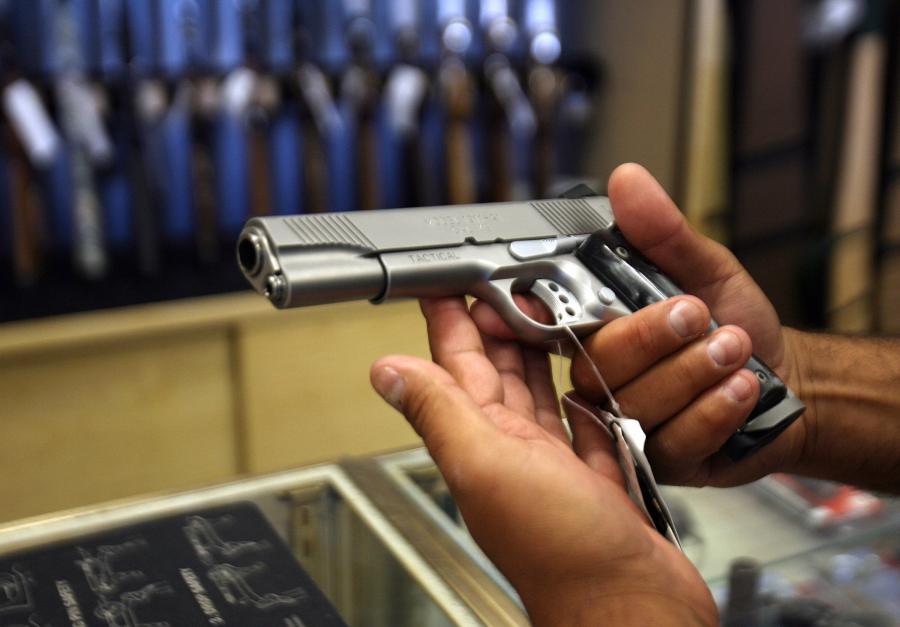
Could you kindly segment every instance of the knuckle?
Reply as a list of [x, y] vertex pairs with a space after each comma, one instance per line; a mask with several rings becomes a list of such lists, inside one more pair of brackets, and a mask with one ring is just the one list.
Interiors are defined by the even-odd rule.
[[651, 440], [651, 444], [648, 448], [648, 456], [653, 466], [655, 475], [663, 482], [673, 484], [683, 484], [694, 472], [694, 468], [690, 461], [686, 459], [680, 450], [678, 438], [669, 433], [655, 435]]
[[678, 440], [669, 433], [663, 433], [655, 435], [652, 450], [654, 461], [658, 461], [661, 465], [671, 470], [678, 465], [678, 461], [680, 457], [679, 452]]
[[434, 418], [438, 407], [437, 396], [429, 386], [418, 387], [409, 391], [406, 396], [402, 405], [402, 411], [418, 434], [424, 438], [431, 432], [430, 423]]
[[674, 359], [672, 376], [679, 386], [693, 391], [698, 394], [709, 385], [710, 370], [709, 359], [705, 356], [705, 347], [700, 346], [704, 354], [698, 356], [696, 351], [692, 355], [690, 352], [686, 352], [681, 359]]
[[699, 403], [694, 409], [692, 420], [696, 425], [696, 431], [699, 436], [706, 438], [712, 435], [719, 433], [728, 422], [722, 408], [709, 403]]
[[654, 325], [644, 316], [634, 315], [629, 326], [629, 345], [632, 350], [636, 350], [645, 355], [652, 355], [656, 353], [658, 346]]
[[[593, 368], [589, 362], [581, 355], [577, 355], [573, 358], [570, 375], [573, 386], [579, 394], [589, 400], [596, 401], [603, 393], [600, 383], [597, 379]], [[591, 357], [598, 369], [601, 367], [599, 361], [592, 353]], [[605, 371], [601, 369], [601, 373], [605, 377], [609, 376]]]
[[574, 387], [581, 394], [586, 393], [591, 387], [590, 382], [587, 376], [588, 366], [584, 358], [580, 355], [576, 355], [572, 361], [571, 372], [570, 376]]

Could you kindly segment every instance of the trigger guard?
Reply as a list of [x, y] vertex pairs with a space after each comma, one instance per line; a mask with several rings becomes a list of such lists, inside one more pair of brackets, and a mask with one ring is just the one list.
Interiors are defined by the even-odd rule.
[[551, 313], [556, 325], [570, 326], [582, 320], [585, 314], [584, 308], [574, 293], [558, 283], [548, 279], [536, 279], [529, 292], [540, 299]]
[[581, 321], [562, 326], [543, 324], [532, 319], [521, 310], [515, 302], [513, 296], [513, 286], [516, 279], [501, 279], [480, 284], [479, 289], [473, 290], [473, 296], [490, 304], [521, 340], [532, 343], [553, 342], [569, 339], [568, 327], [579, 337], [586, 335], [596, 330], [605, 323], [601, 320]]

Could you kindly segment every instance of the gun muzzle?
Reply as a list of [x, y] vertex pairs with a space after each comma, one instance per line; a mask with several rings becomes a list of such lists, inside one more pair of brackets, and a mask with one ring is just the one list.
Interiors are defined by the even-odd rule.
[[237, 252], [239, 264], [244, 274], [257, 290], [265, 295], [278, 308], [315, 305], [353, 300], [376, 300], [385, 290], [386, 282], [384, 269], [377, 258], [362, 256], [358, 250], [335, 247], [310, 247], [291, 255], [277, 254], [285, 251], [273, 251], [274, 245], [267, 235], [259, 228], [248, 226], [240, 235]]

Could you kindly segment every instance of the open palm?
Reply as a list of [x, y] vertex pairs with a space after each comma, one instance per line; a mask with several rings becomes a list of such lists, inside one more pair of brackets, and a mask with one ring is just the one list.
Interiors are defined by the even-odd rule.
[[[622, 476], [606, 432], [583, 416], [570, 416], [571, 440], [563, 426], [547, 353], [513, 341], [481, 336], [462, 297], [422, 301], [434, 363], [407, 356], [387, 356], [372, 366], [372, 382], [379, 392], [407, 416], [437, 463], [475, 540], [516, 588], [536, 624], [576, 624], [574, 618], [606, 615], [625, 600], [628, 608], [672, 608], [665, 616], [691, 616], [697, 623], [716, 624], [716, 610], [708, 590], [689, 560], [656, 532], [626, 494]], [[560, 609], [567, 608], [573, 620], [561, 620]]]

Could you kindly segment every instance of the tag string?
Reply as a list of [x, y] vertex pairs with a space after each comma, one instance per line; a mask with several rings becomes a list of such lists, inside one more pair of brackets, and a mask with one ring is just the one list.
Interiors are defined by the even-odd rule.
[[[609, 402], [609, 411], [594, 406], [586, 407], [574, 400], [567, 394], [562, 394], [562, 405], [568, 412], [574, 410], [585, 416], [588, 416], [610, 436], [615, 444], [616, 456], [623, 473], [625, 487], [630, 498], [646, 517], [648, 523], [677, 547], [683, 550], [671, 513], [654, 479], [652, 470], [642, 448], [642, 444], [635, 441], [627, 434], [626, 423], [637, 423], [632, 419], [624, 416], [619, 405], [595, 362], [574, 332], [570, 327], [564, 326], [565, 331], [579, 352], [587, 361], [596, 379], [600, 384]], [[643, 487], [648, 491], [649, 496], [645, 497]]]
[[569, 326], [562, 327], [567, 333], [579, 352], [587, 361], [596, 379], [601, 385], [608, 400], [611, 413], [619, 418], [624, 417], [619, 406], [598, 367], [581, 342]]

